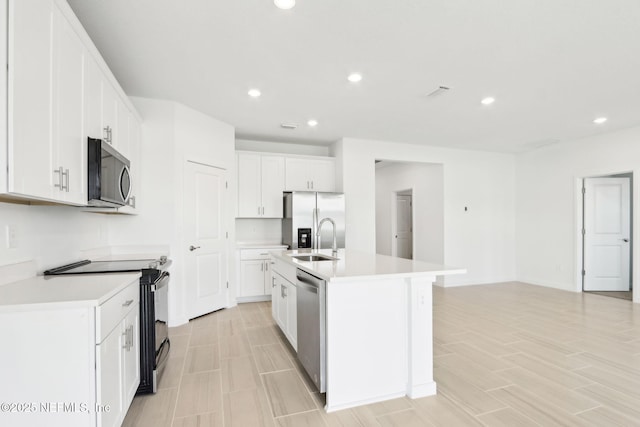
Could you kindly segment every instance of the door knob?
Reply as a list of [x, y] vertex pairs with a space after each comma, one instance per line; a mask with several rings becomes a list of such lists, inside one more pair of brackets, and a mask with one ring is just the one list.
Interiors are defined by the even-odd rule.
[[189, 248], [190, 251], [192, 251], [196, 250], [200, 248], [200, 246], [195, 246], [191, 245]]
[[625, 242], [629, 242], [629, 239], [625, 238], [622, 238], [624, 239], [620, 239]]

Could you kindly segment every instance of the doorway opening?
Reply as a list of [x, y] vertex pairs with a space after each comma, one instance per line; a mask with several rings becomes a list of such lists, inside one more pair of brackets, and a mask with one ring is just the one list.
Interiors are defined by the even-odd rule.
[[632, 286], [633, 268], [632, 257], [633, 179], [633, 173], [625, 173], [613, 175], [583, 178], [582, 186], [582, 291], [600, 295], [632, 300]]
[[412, 201], [413, 195], [413, 190], [406, 190], [395, 192], [393, 202], [392, 217], [391, 226], [392, 228], [391, 233], [394, 237], [392, 243], [392, 255], [400, 258], [413, 259], [413, 205]]
[[[376, 160], [375, 167], [375, 231], [376, 253], [391, 256], [403, 256], [414, 260], [430, 262], [436, 264], [445, 264], [444, 259], [444, 165], [436, 163], [412, 162], [405, 162], [386, 160]], [[443, 280], [439, 277], [435, 283], [442, 286]], [[410, 248], [408, 254], [404, 248]]]

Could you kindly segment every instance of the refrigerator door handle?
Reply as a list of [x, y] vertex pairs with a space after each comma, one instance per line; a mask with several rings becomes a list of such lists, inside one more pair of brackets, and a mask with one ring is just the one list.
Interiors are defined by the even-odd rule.
[[319, 209], [315, 208], [314, 208], [312, 212], [312, 230], [311, 237], [312, 245], [312, 250], [316, 250], [319, 249], [317, 242], [318, 240], [316, 234], [317, 233], [318, 219]]

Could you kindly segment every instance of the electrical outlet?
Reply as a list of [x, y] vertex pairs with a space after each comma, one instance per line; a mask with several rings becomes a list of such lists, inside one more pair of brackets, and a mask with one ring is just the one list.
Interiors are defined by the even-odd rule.
[[15, 249], [18, 247], [17, 236], [17, 227], [14, 225], [7, 225], [6, 228], [6, 247], [9, 249]]

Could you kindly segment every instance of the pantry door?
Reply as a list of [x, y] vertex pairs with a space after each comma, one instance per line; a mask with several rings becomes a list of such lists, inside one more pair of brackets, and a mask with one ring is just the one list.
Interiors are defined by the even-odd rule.
[[631, 245], [630, 222], [630, 178], [585, 178], [584, 183], [584, 242], [583, 291], [630, 291], [630, 251]]
[[187, 312], [190, 319], [227, 307], [228, 303], [228, 225], [225, 218], [224, 211], [227, 201], [226, 170], [207, 165], [186, 161], [183, 199], [184, 203], [185, 269], [186, 267]]

